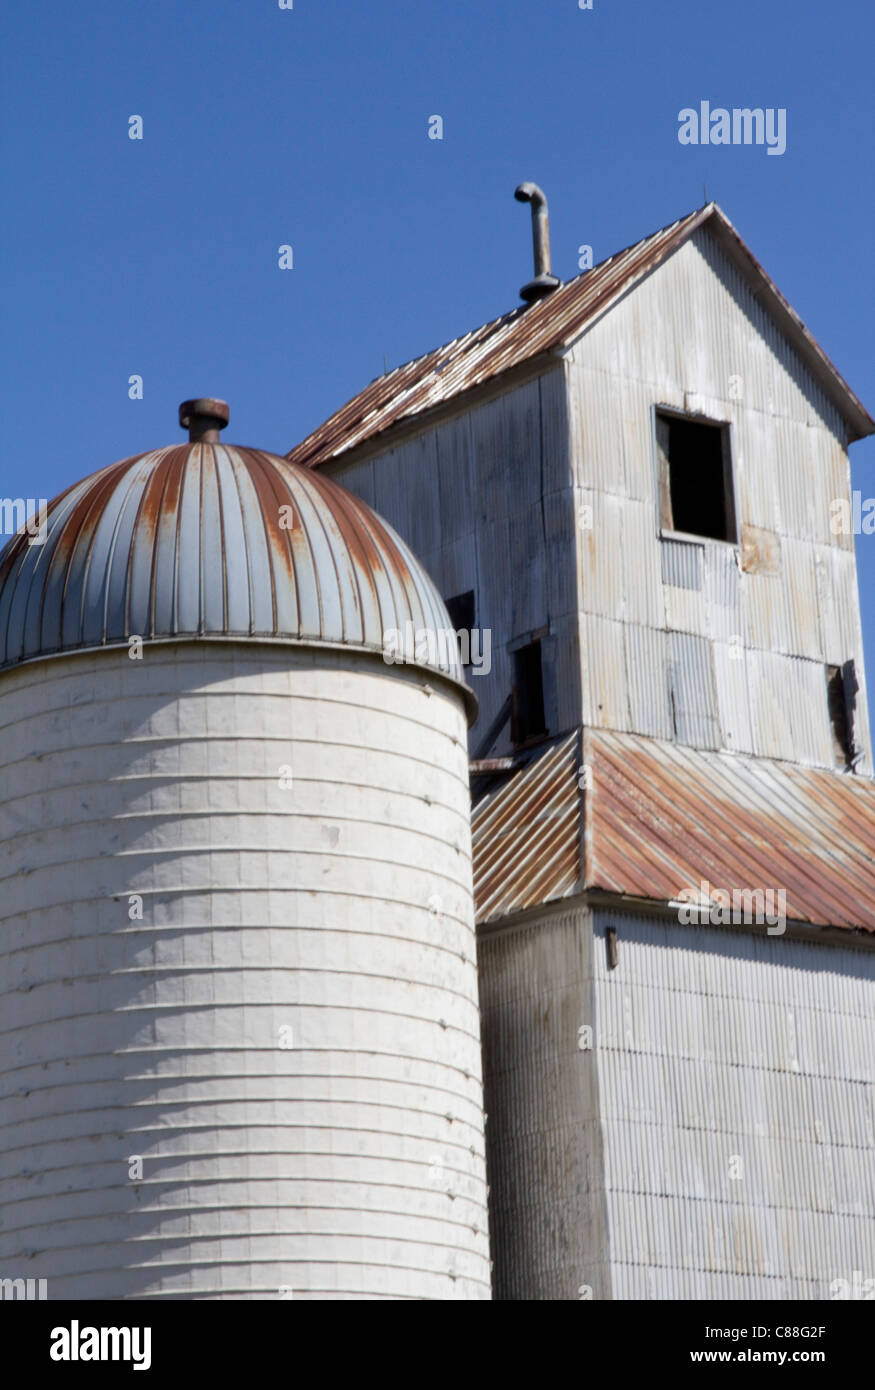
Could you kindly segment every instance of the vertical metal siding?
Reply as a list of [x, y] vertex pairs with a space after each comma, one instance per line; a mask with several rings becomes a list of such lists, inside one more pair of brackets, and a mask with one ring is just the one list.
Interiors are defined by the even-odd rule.
[[620, 620], [624, 617], [624, 592], [627, 582], [622, 561], [622, 528], [624, 501], [618, 496], [600, 491], [590, 494], [593, 498], [593, 524], [591, 529], [581, 529], [579, 533], [579, 551], [583, 612], [599, 617]]
[[630, 726], [632, 730], [654, 738], [671, 739], [674, 735], [671, 710], [669, 673], [666, 658], [667, 634], [663, 631], [628, 623], [624, 630], [626, 662], [629, 682]]
[[750, 654], [740, 647], [715, 640], [712, 645], [718, 711], [723, 747], [735, 752], [751, 753], [755, 752], [750, 706], [750, 677], [749, 670]]
[[627, 732], [630, 728], [628, 691], [629, 686], [626, 668], [625, 637], [625, 625], [585, 614], [583, 635], [584, 707], [583, 723]]
[[671, 688], [677, 737], [680, 742], [698, 747], [717, 748], [721, 744], [712, 659], [711, 645], [706, 639], [672, 631], [669, 635], [669, 655]]
[[[608, 623], [638, 623], [679, 633], [672, 660], [682, 708], [677, 737], [707, 746], [719, 745], [831, 767], [828, 714], [813, 663], [826, 661], [828, 649], [862, 668], [862, 645], [849, 539], [829, 535], [829, 500], [848, 490], [844, 424], [834, 406], [707, 229], [703, 228], [603, 317], [587, 327], [565, 354], [577, 481], [605, 536], [579, 534], [582, 610], [604, 625], [585, 624], [593, 632], [582, 658], [586, 690], [610, 692], [584, 703], [584, 717], [598, 724], [609, 710], [609, 727], [623, 727], [624, 693], [603, 669], [613, 650]], [[650, 422], [654, 402], [705, 413], [730, 422], [738, 522], [774, 533], [780, 557], [780, 573], [739, 572], [734, 548], [705, 541], [700, 545], [658, 540]], [[654, 643], [645, 637], [624, 640], [631, 727], [650, 733], [655, 723], [643, 690], [647, 677], [632, 669], [632, 648], [647, 654], [653, 679]], [[604, 555], [616, 549], [618, 532], [623, 559], [621, 575], [599, 573]], [[721, 683], [716, 696], [700, 639], [721, 645], [710, 654]], [[736, 664], [731, 652], [741, 641], [745, 658]], [[699, 674], [705, 682], [704, 693], [693, 690]]]
[[743, 639], [740, 599], [740, 575], [736, 548], [726, 545], [715, 544], [705, 547], [703, 557], [703, 589], [705, 598], [708, 633], [712, 639], [727, 642], [734, 638], [743, 646]]
[[596, 1300], [610, 1297], [605, 1231], [604, 1182], [595, 1055], [578, 1047], [578, 1028], [593, 1019], [591, 939], [583, 926], [585, 911], [549, 914], [507, 931], [481, 933], [478, 938], [485, 1103], [487, 1111], [487, 1158], [495, 1298], [518, 1300], [552, 1299], [577, 1300], [581, 1285], [589, 1285]]
[[[872, 1125], [873, 988], [875, 959], [871, 952], [748, 934], [736, 929], [693, 928], [601, 908], [595, 914], [594, 968], [601, 1108], [604, 1125], [612, 1284], [615, 1297], [830, 1299], [830, 1282], [867, 1268], [875, 1216], [875, 1140]], [[609, 924], [617, 929], [618, 969], [605, 966], [604, 931]], [[729, 1157], [736, 1153], [743, 1160], [743, 1180], [729, 1179]]]
[[834, 764], [826, 692], [826, 674], [823, 664], [771, 652], [755, 651], [748, 654], [748, 665], [755, 752], [762, 757], [778, 758], [808, 766], [830, 767]]
[[704, 545], [661, 539], [659, 544], [662, 583], [699, 592], [702, 588], [703, 559]]
[[[508, 698], [513, 678], [510, 644], [550, 625], [554, 633], [542, 638], [546, 695], [553, 701], [547, 717], [552, 733], [579, 720], [580, 682], [576, 637], [577, 589], [573, 561], [576, 514], [568, 452], [569, 426], [563, 368], [558, 362], [541, 376], [513, 387], [485, 402], [436, 422], [369, 460], [367, 475], [342, 455], [331, 467], [331, 476], [354, 492], [372, 487], [377, 506], [410, 545], [416, 537], [435, 583], [446, 598], [474, 589], [476, 627], [491, 631], [493, 667], [487, 677], [471, 676], [471, 684], [480, 702], [479, 718], [470, 733], [470, 746], [475, 749]], [[507, 723], [489, 752], [497, 755], [510, 749], [510, 729]], [[570, 558], [567, 566], [556, 561], [563, 552]]]
[[[653, 544], [654, 521], [651, 503], [628, 499], [623, 503], [621, 568], [624, 584], [624, 599], [623, 612], [626, 622], [656, 627], [662, 626], [665, 621], [664, 597], [661, 589], [659, 559]], [[604, 563], [610, 563], [610, 555], [604, 557]]]
[[823, 647], [819, 617], [816, 549], [809, 541], [803, 541], [787, 537], [782, 543], [784, 582], [782, 586], [788, 597], [787, 621], [793, 644], [793, 655], [817, 661], [823, 661]]
[[[667, 1299], [830, 1299], [830, 1282], [867, 1269], [875, 1210], [875, 1136], [873, 1128], [873, 953], [728, 929], [682, 927], [672, 921], [600, 907], [594, 913], [546, 911], [502, 932], [483, 934], [480, 949], [485, 1088], [490, 1119], [487, 1145], [497, 1298], [574, 1299], [579, 1282], [593, 1285], [595, 1297]], [[575, 1053], [574, 1034], [581, 1021], [593, 1025], [594, 1049]], [[607, 968], [605, 927], [617, 929], [618, 968]], [[741, 1180], [730, 1178], [729, 1159], [736, 1154], [743, 1164]]]

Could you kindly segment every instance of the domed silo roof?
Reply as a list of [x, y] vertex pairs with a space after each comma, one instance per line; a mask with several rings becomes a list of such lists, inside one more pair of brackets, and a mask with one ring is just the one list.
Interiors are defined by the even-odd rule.
[[[328, 478], [262, 450], [220, 443], [219, 434], [229, 414], [225, 403], [201, 399], [180, 406], [180, 422], [190, 427], [190, 442], [133, 456], [97, 471], [64, 491], [48, 505], [43, 544], [19, 532], [0, 553], [0, 670], [41, 657], [126, 644], [133, 634], [150, 641], [219, 638], [338, 645], [382, 652], [387, 631], [449, 633], [453, 626], [436, 587], [402, 538], [365, 503]], [[465, 687], [456, 643], [436, 638], [430, 649], [424, 640], [413, 664], [432, 670]]]

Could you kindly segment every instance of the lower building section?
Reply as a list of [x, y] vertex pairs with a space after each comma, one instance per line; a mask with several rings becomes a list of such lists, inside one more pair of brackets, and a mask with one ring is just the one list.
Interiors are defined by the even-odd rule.
[[588, 912], [580, 908], [559, 912], [547, 908], [509, 928], [484, 932], [478, 944], [486, 1112], [487, 1171], [489, 1179], [494, 1298], [515, 1300], [611, 1297], [598, 1069], [592, 1051], [580, 1050], [594, 1019], [593, 937]]
[[875, 1142], [873, 1128], [875, 953], [861, 946], [756, 933], [742, 927], [683, 926], [671, 918], [592, 908], [575, 899], [484, 932], [479, 946], [495, 1296], [506, 1299], [835, 1299], [875, 1286]]

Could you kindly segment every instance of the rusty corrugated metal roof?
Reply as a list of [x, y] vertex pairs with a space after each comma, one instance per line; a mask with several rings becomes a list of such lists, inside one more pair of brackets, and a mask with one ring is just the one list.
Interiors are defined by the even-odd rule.
[[814, 924], [875, 929], [875, 783], [867, 779], [734, 754], [712, 753], [628, 734], [587, 731], [584, 756], [592, 771], [593, 784], [586, 810], [586, 887], [666, 902], [705, 879], [714, 888], [786, 890], [786, 918]]
[[591, 268], [531, 306], [521, 305], [505, 315], [376, 379], [289, 452], [288, 459], [312, 468], [386, 431], [394, 424], [412, 418], [539, 355], [564, 348], [598, 315], [705, 223], [751, 281], [760, 297], [850, 426], [852, 440], [875, 432], [875, 423], [717, 205], [712, 202]]
[[[484, 922], [563, 896], [583, 887], [664, 904], [706, 880], [714, 889], [786, 891], [786, 919], [816, 925], [875, 930], [875, 781], [743, 755], [710, 752], [630, 734], [588, 729], [584, 735], [584, 763], [589, 767], [592, 785], [584, 794], [579, 793], [577, 734], [549, 749], [477, 805], [472, 818], [477, 919]], [[579, 857], [581, 825], [584, 833], [584, 872], [580, 882], [573, 868]]]
[[0, 668], [58, 653], [127, 643], [130, 635], [159, 639], [223, 636], [351, 645], [383, 652], [386, 631], [434, 634], [434, 647], [414, 662], [465, 684], [453, 627], [437, 589], [405, 542], [363, 502], [332, 481], [263, 451], [221, 444], [186, 443], [129, 458], [98, 471], [62, 493], [48, 507], [44, 544], [35, 543], [22, 531], [0, 553]]
[[579, 733], [575, 733], [552, 745], [526, 766], [513, 773], [501, 787], [483, 797], [472, 811], [472, 833], [474, 852], [474, 891], [478, 920], [484, 921], [568, 895], [578, 886], [581, 875], [580, 799], [578, 791]]

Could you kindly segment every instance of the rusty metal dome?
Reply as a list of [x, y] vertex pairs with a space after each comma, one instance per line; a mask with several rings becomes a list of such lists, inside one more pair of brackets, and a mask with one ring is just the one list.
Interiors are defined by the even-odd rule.
[[[221, 638], [340, 645], [384, 652], [386, 632], [448, 634], [453, 627], [437, 589], [407, 545], [370, 507], [330, 479], [267, 452], [203, 440], [216, 440], [225, 421], [202, 413], [223, 403], [203, 400], [185, 403], [199, 440], [131, 457], [98, 471], [63, 492], [48, 506], [44, 542], [21, 531], [0, 551], [0, 669], [57, 654], [126, 644], [134, 634], [146, 640]], [[424, 637], [413, 661], [464, 686], [457, 644], [439, 636], [431, 647]]]

